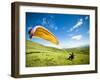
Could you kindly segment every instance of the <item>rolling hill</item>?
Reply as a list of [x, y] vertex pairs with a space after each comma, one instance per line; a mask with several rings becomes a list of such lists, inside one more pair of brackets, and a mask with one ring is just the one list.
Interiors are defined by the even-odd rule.
[[[33, 67], [48, 66], [56, 66], [71, 65], [78, 65], [85, 64], [89, 64], [89, 51], [88, 47], [82, 48], [84, 47], [81, 47], [77, 49], [73, 48], [75, 49], [61, 49], [50, 47], [45, 46], [38, 43], [33, 42], [28, 40], [26, 40], [26, 67]], [[75, 56], [76, 57], [72, 60], [68, 60], [68, 59], [70, 52], [73, 52]]]

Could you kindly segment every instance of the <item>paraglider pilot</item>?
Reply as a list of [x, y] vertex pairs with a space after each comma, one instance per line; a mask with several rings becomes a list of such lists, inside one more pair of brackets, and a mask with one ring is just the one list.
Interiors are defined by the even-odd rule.
[[73, 52], [69, 54], [68, 60], [73, 60], [75, 55], [74, 54]]

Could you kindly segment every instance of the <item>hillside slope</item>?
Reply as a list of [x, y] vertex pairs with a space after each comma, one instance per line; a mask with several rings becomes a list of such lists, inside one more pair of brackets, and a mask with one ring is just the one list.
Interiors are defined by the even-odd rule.
[[43, 66], [55, 66], [68, 65], [72, 65], [85, 64], [89, 64], [89, 54], [83, 54], [79, 53], [77, 54], [78, 53], [73, 54], [75, 55], [75, 58], [73, 60], [69, 60], [67, 59], [71, 51], [70, 52], [64, 49], [60, 49], [49, 47], [47, 47], [43, 45], [37, 43], [27, 40], [26, 43], [26, 67], [36, 67], [40, 66], [38, 67]]

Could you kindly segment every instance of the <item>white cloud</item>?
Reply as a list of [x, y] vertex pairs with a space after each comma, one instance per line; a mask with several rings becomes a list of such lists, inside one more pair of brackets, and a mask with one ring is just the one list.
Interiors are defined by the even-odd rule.
[[59, 29], [57, 28], [59, 27], [55, 27], [55, 30]]
[[70, 37], [74, 35], [75, 34], [70, 34], [67, 36], [71, 36]]
[[71, 39], [76, 40], [81, 40], [82, 36], [83, 35], [76, 35], [71, 37], [73, 38]]
[[79, 30], [80, 29], [76, 29], [75, 32], [78, 32]]
[[54, 24], [50, 24], [49, 28], [50, 27], [52, 30], [54, 28]]
[[88, 16], [86, 16], [85, 19], [86, 21], [88, 18]]
[[71, 28], [70, 29], [68, 32], [70, 32], [77, 28], [81, 27], [81, 26], [83, 23], [83, 19], [79, 19], [79, 21]]
[[43, 20], [42, 24], [47, 24], [46, 18], [43, 18]]
[[42, 20], [42, 25], [46, 25], [50, 28], [56, 30], [58, 30], [58, 28], [55, 24], [54, 20], [52, 19], [55, 17], [51, 16], [50, 17], [47, 21], [47, 18], [44, 17]]
[[28, 27], [28, 30], [32, 29], [32, 27]]

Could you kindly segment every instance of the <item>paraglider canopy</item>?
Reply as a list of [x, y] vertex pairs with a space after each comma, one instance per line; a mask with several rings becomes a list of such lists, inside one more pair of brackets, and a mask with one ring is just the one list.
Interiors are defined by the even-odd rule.
[[30, 40], [32, 37], [36, 37], [41, 38], [48, 41], [53, 43], [57, 45], [59, 44], [58, 40], [57, 39], [54, 35], [55, 34], [53, 34], [48, 30], [42, 26], [35, 26], [35, 28], [31, 29], [33, 28], [30, 28], [28, 34], [29, 32]]

